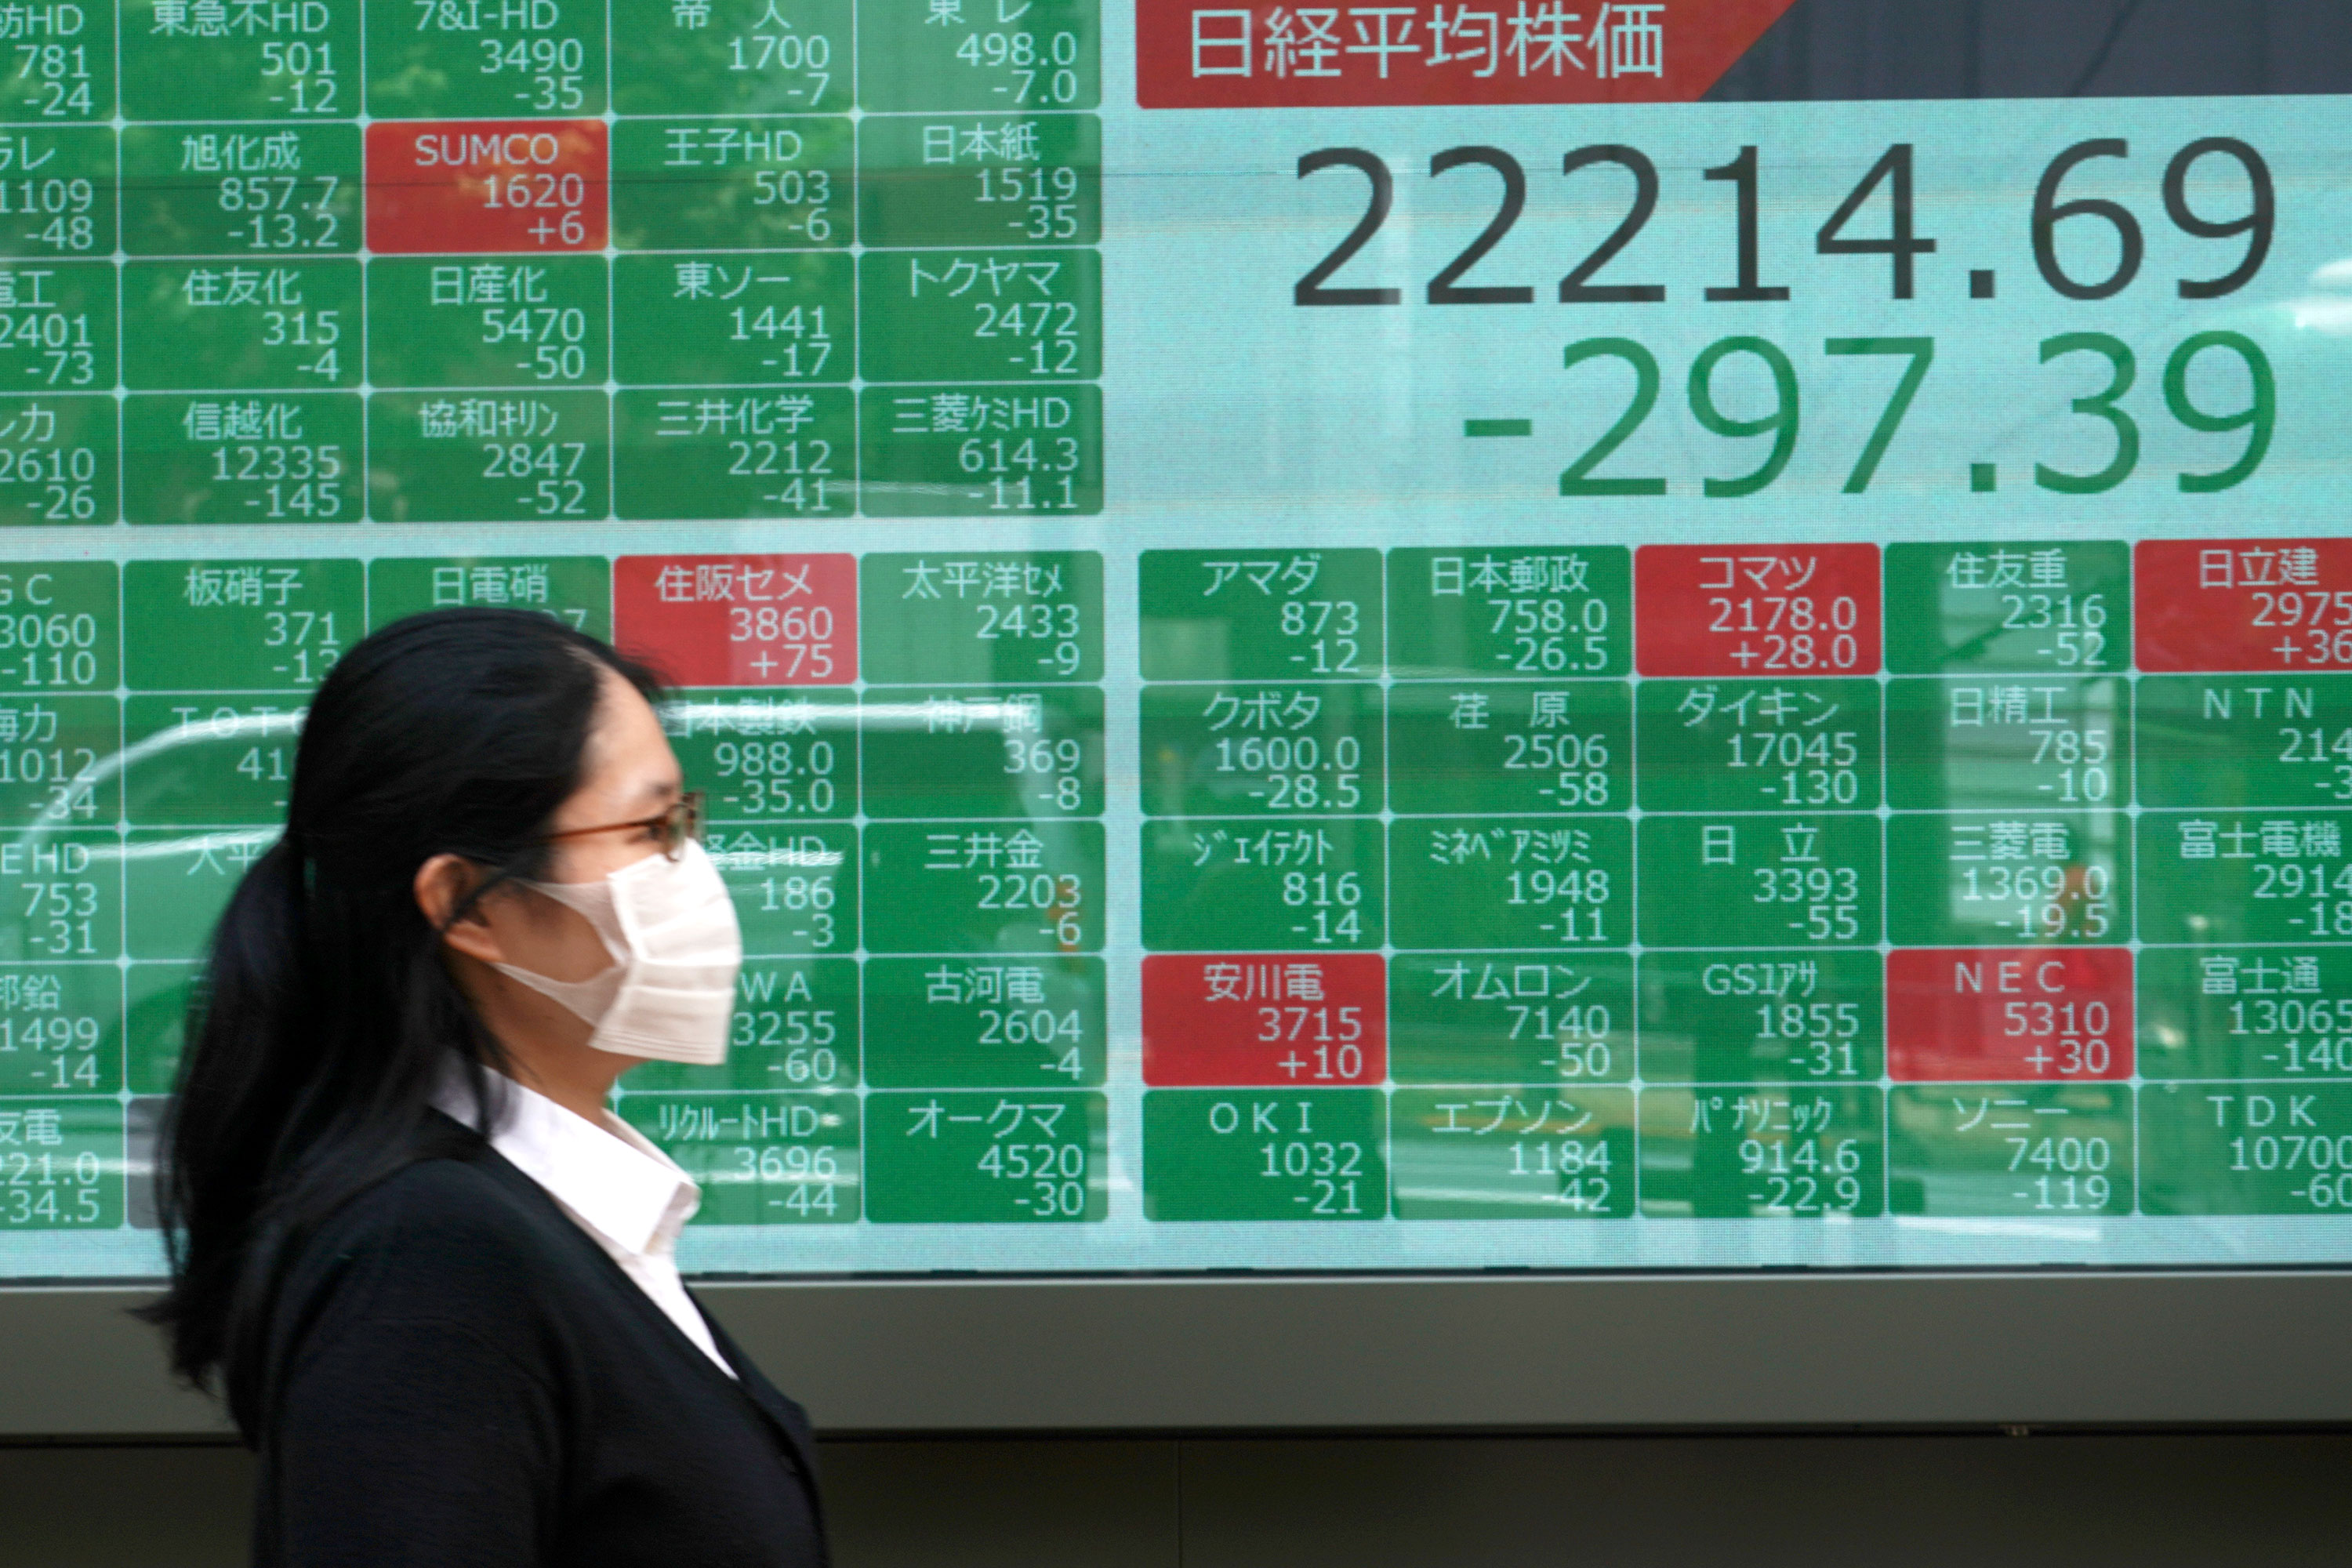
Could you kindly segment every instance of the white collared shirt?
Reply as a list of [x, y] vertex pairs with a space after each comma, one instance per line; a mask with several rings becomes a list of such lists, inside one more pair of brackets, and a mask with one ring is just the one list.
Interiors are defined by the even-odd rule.
[[[730, 1376], [737, 1375], [719, 1351], [708, 1325], [683, 1286], [675, 1258], [677, 1236], [700, 1205], [699, 1187], [658, 1148], [606, 1110], [593, 1124], [511, 1079], [503, 1080], [508, 1113], [488, 1139], [493, 1149], [549, 1193], [561, 1209], [605, 1251], [677, 1328]], [[475, 1125], [472, 1102], [461, 1079], [455, 1074], [433, 1100], [436, 1108], [467, 1126]]]

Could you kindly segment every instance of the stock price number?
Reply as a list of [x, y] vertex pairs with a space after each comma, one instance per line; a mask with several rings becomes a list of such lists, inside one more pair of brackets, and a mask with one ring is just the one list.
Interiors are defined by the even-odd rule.
[[[1688, 366], [1685, 387], [1692, 420], [1717, 438], [1770, 443], [1747, 471], [1702, 479], [1706, 498], [1733, 500], [1759, 494], [1780, 478], [1798, 451], [1803, 405], [1799, 367], [1782, 344], [1742, 333], [1712, 342]], [[2241, 249], [2224, 272], [2177, 279], [2179, 297], [2201, 302], [2233, 295], [2258, 277], [2272, 249], [2279, 216], [2275, 182], [2261, 153], [2234, 137], [2194, 140], [2170, 158], [2161, 179], [2162, 207], [2172, 225], [2194, 240], [2234, 242]], [[2062, 299], [2090, 303], [2122, 295], [2142, 273], [2147, 245], [2139, 216], [2118, 201], [2068, 194], [2068, 180], [2086, 164], [2131, 157], [2128, 141], [2100, 137], [2062, 150], [2044, 168], [2028, 219], [2032, 253], [2042, 281]], [[2265, 353], [2242, 331], [2206, 331], [2189, 337], [2169, 353], [2160, 380], [2165, 408], [2183, 427], [2205, 435], [2244, 433], [2242, 449], [2225, 466], [2178, 473], [2178, 489], [2191, 495], [2225, 491], [2250, 479], [2266, 457], [2277, 425], [2276, 379]], [[1917, 298], [1920, 258], [1938, 253], [1938, 241], [1919, 234], [1913, 143], [1893, 143], [1818, 229], [1814, 251], [1822, 257], [1884, 257], [1894, 300]], [[2138, 417], [2124, 405], [2141, 376], [2134, 347], [2110, 333], [2072, 331], [2042, 341], [2041, 363], [2104, 362], [2104, 380], [2070, 402], [2074, 414], [2105, 424], [2113, 438], [2108, 461], [2088, 471], [2036, 463], [2035, 484], [2056, 494], [2092, 495], [2116, 489], [2137, 469], [2142, 441]], [[1632, 178], [1631, 204], [1615, 229], [1559, 280], [1555, 297], [1563, 305], [1661, 306], [1670, 299], [1664, 283], [1595, 280], [1633, 246], [1658, 210], [1663, 178], [1650, 156], [1627, 144], [1596, 144], [1566, 153], [1563, 175], [1612, 168]], [[1526, 208], [1528, 175], [1516, 155], [1499, 147], [1468, 144], [1440, 151], [1429, 162], [1433, 180], [1474, 168], [1499, 182], [1499, 202], [1487, 226], [1425, 285], [1431, 306], [1533, 306], [1538, 293], [1530, 282], [1465, 281], [1508, 237]], [[1632, 394], [1612, 425], [1560, 474], [1559, 493], [1571, 497], [1662, 497], [1670, 492], [1665, 477], [1599, 471], [1656, 411], [1664, 375], [1655, 353], [1633, 337], [1600, 336], [1570, 343], [1564, 368], [1616, 361], [1632, 373]], [[1392, 307], [1404, 301], [1400, 287], [1332, 283], [1389, 220], [1395, 201], [1394, 176], [1384, 159], [1362, 148], [1330, 147], [1300, 157], [1299, 177], [1346, 168], [1369, 183], [1369, 205], [1353, 228], [1292, 288], [1301, 307]], [[1893, 393], [1843, 483], [1844, 494], [1865, 494], [1936, 362], [1937, 340], [1923, 336], [1834, 336], [1822, 344], [1830, 358], [1882, 357], [1905, 362]], [[1759, 230], [1763, 166], [1759, 148], [1750, 145], [1702, 178], [1732, 188], [1732, 283], [1703, 289], [1706, 303], [1786, 303], [1793, 288], [1764, 282]], [[2191, 391], [2191, 372], [2207, 354], [2236, 361], [2246, 388], [2235, 406], [2210, 407]], [[2190, 177], [2207, 164], [2235, 170], [2244, 198], [2222, 215], [2200, 209], [2190, 195]], [[1769, 383], [1769, 411], [1750, 416], [1727, 411], [1717, 373], [1734, 363], [1743, 407]], [[2084, 265], [2100, 231], [2116, 259], [2104, 274]], [[1970, 298], [1994, 298], [1995, 273], [1979, 268], [1969, 275]], [[1857, 235], [1866, 210], [1884, 206], [1884, 232]], [[1974, 466], [1969, 482], [1980, 490], [1997, 482], [1986, 465]]]

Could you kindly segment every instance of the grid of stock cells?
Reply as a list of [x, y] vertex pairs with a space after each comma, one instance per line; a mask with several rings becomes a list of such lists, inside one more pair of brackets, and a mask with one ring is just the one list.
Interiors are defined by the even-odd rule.
[[1098, 512], [1102, 492], [1098, 7], [1094, 0], [36, 0], [0, 12], [0, 519], [32, 524], [791, 519]]
[[[1145, 551], [1133, 559], [1139, 669], [1105, 670], [1105, 558], [1092, 551], [12, 563], [0, 582], [0, 1226], [102, 1229], [152, 1222], [135, 1169], [174, 1069], [189, 981], [234, 879], [278, 832], [305, 694], [362, 628], [440, 605], [540, 608], [656, 658], [679, 686], [666, 720], [691, 781], [710, 792], [712, 852], [737, 900], [748, 954], [726, 1067], [638, 1068], [617, 1106], [706, 1183], [702, 1224], [743, 1226], [1148, 1221], [1664, 1220], [2330, 1214], [2344, 1205], [2352, 1138], [2352, 549], [2338, 541]], [[1131, 777], [1107, 766], [1112, 731], [1133, 736]], [[1111, 1033], [1139, 1015], [1139, 1074]]]

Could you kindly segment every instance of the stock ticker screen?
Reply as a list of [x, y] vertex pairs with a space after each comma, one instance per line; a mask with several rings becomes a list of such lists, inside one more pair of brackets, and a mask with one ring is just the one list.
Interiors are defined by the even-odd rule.
[[0, 1278], [152, 1279], [162, 1267], [148, 1170], [211, 920], [281, 822], [307, 693], [369, 628], [438, 605], [528, 606], [650, 658], [676, 687], [666, 718], [739, 907], [747, 953], [727, 1065], [635, 1069], [614, 1107], [704, 1184], [683, 1261], [701, 1274], [2329, 1265], [2352, 1250], [2352, 45], [2324, 5], [1893, 5], [1872, 0], [5, 0], [0, 43]]

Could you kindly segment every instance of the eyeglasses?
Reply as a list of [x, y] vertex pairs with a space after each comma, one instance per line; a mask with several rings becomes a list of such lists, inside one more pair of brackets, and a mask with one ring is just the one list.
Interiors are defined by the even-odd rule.
[[705, 830], [705, 792], [698, 790], [687, 791], [666, 811], [642, 819], [571, 829], [545, 836], [541, 842], [551, 843], [598, 834], [642, 829], [653, 834], [664, 857], [674, 862], [680, 858], [688, 843], [702, 841]]

